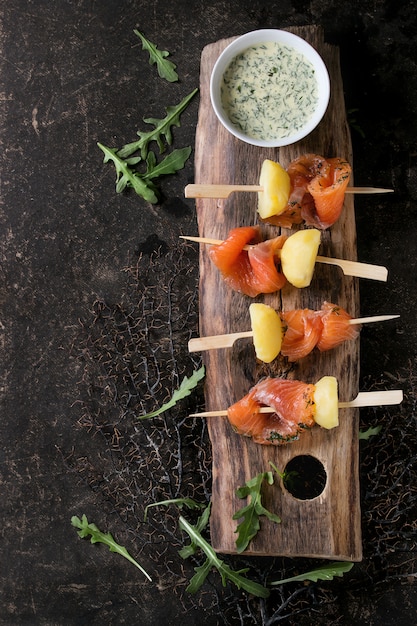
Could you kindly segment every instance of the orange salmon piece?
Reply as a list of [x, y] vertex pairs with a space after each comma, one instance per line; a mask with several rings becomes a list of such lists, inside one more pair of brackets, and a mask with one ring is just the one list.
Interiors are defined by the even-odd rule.
[[[239, 434], [250, 437], [258, 444], [269, 445], [281, 445], [297, 439], [303, 430], [314, 426], [314, 395], [315, 385], [299, 381], [268, 377], [257, 383], [244, 398], [237, 402], [228, 409], [228, 418], [235, 431]], [[259, 409], [263, 406], [268, 406], [274, 409], [274, 413], [260, 413]]]
[[309, 225], [315, 225], [321, 229], [325, 229], [334, 224], [339, 218], [343, 208], [346, 189], [349, 183], [351, 174], [351, 167], [346, 161], [340, 158], [331, 158], [326, 161], [331, 166], [323, 169], [320, 174], [313, 178], [307, 188], [314, 200], [315, 208], [315, 215], [310, 216], [311, 221], [307, 221], [306, 217], [304, 218]]
[[283, 273], [277, 270], [277, 263], [279, 259], [277, 253], [282, 247], [288, 237], [282, 235], [260, 243], [252, 247], [248, 251], [249, 262], [252, 270], [252, 290], [256, 296], [261, 293], [273, 293], [281, 289], [286, 284], [286, 279]]
[[321, 337], [317, 344], [317, 348], [321, 351], [326, 351], [335, 348], [347, 340], [353, 340], [357, 338], [360, 332], [360, 324], [349, 324], [349, 320], [353, 318], [342, 308], [329, 302], [324, 302], [321, 309], [322, 313], [321, 319], [323, 327]]
[[[213, 247], [208, 251], [211, 260], [221, 272], [226, 283], [233, 289], [251, 297], [255, 297], [261, 293], [272, 293], [282, 288], [286, 282], [286, 277], [276, 268], [279, 260], [277, 252], [284, 244], [286, 237], [282, 236], [273, 239], [258, 243], [260, 236], [259, 227], [239, 227], [230, 231], [227, 238], [220, 244]], [[248, 243], [251, 247], [247, 250], [243, 249]]]
[[315, 311], [308, 309], [301, 309], [281, 313], [281, 317], [287, 325], [281, 348], [281, 354], [287, 357], [291, 363], [306, 356], [315, 348], [321, 337], [323, 328], [321, 319], [322, 315], [321, 311]]

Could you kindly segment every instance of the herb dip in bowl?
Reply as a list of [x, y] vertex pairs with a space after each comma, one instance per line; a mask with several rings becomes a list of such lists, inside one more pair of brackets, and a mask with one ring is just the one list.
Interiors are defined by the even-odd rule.
[[266, 29], [251, 32], [239, 37], [229, 44], [216, 61], [210, 80], [210, 95], [213, 108], [219, 120], [228, 131], [242, 141], [261, 147], [279, 147], [294, 143], [311, 133], [321, 120], [327, 108], [330, 95], [330, 82], [326, 66], [316, 50], [303, 39], [289, 32], [273, 29]]

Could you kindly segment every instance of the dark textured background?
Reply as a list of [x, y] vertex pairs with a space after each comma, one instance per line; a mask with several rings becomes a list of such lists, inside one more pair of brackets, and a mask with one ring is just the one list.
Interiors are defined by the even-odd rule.
[[[2, 93], [2, 174], [0, 303], [1, 359], [0, 475], [1, 499], [0, 623], [5, 625], [160, 624], [412, 624], [416, 617], [416, 330], [415, 326], [417, 177], [417, 9], [414, 2], [367, 0], [341, 3], [328, 0], [263, 2], [257, 0], [150, 2], [17, 0], [2, 3], [1, 59]], [[200, 364], [186, 353], [186, 339], [197, 332], [197, 274], [195, 248], [179, 246], [178, 235], [197, 233], [193, 201], [183, 199], [183, 187], [194, 179], [192, 157], [180, 173], [161, 180], [162, 201], [153, 207], [131, 193], [115, 194], [113, 166], [103, 165], [96, 141], [116, 147], [133, 140], [145, 117], [164, 117], [166, 106], [175, 104], [198, 85], [201, 49], [210, 42], [258, 28], [321, 24], [327, 42], [339, 46], [352, 135], [356, 184], [394, 187], [395, 195], [356, 198], [359, 259], [389, 267], [388, 285], [361, 283], [362, 314], [400, 313], [400, 322], [368, 327], [362, 333], [361, 381], [363, 389], [403, 386], [406, 396], [402, 409], [362, 411], [363, 427], [383, 424], [382, 434], [362, 446], [362, 468], [364, 559], [345, 578], [329, 583], [291, 585], [274, 591], [267, 603], [248, 598], [231, 586], [223, 588], [214, 572], [196, 598], [184, 592], [197, 561], [184, 563], [177, 554], [182, 542], [175, 510], [154, 512], [150, 525], [143, 524], [143, 506], [163, 497], [185, 495], [210, 499], [210, 449], [204, 425], [186, 425], [187, 403], [154, 425], [137, 424], [133, 416], [161, 404], [184, 376]], [[124, 559], [78, 538], [69, 518], [82, 513], [125, 545], [153, 576], [151, 584]], [[302, 572], [316, 564], [277, 559], [251, 560], [229, 557], [231, 567], [250, 566], [254, 579]], [[170, 85], [158, 77], [132, 30], [138, 28], [176, 63], [181, 81]], [[181, 127], [174, 130], [174, 147], [193, 146], [199, 97], [195, 98], [181, 118]], [[145, 382], [143, 395], [127, 381], [132, 371]]]

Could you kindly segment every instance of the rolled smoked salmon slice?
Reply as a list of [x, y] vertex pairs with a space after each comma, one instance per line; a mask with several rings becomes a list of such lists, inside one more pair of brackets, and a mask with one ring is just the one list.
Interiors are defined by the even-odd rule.
[[285, 329], [281, 349], [281, 354], [289, 359], [289, 361], [295, 361], [301, 359], [309, 354], [317, 345], [321, 337], [323, 328], [321, 318], [321, 311], [315, 311], [308, 309], [300, 309], [286, 312], [281, 312], [280, 316], [285, 323]]
[[353, 340], [358, 337], [360, 330], [360, 325], [354, 325], [350, 324], [351, 317], [343, 308], [328, 302], [324, 302], [321, 308], [322, 315], [321, 316], [322, 329], [320, 337], [316, 347], [321, 351], [325, 351], [330, 350], [340, 345], [347, 340]]
[[[262, 293], [273, 293], [281, 289], [286, 282], [286, 278], [277, 268], [277, 262], [278, 258], [277, 251], [281, 249], [287, 238], [282, 235], [276, 238], [262, 242], [260, 242], [260, 231], [258, 226], [251, 227], [239, 227], [231, 230], [226, 240], [209, 250], [209, 257], [220, 271], [227, 285], [233, 289], [251, 297], [254, 297]], [[248, 244], [258, 244], [248, 250], [242, 249]]]
[[351, 167], [347, 162], [339, 158], [333, 158], [328, 160], [330, 166], [327, 170], [325, 175], [318, 175], [312, 179], [307, 188], [314, 200], [314, 210], [312, 213], [305, 211], [301, 211], [307, 225], [314, 225], [322, 229], [326, 229], [335, 223], [339, 218], [343, 208], [346, 189], [350, 180], [351, 172]]
[[[256, 443], [266, 445], [281, 445], [298, 439], [301, 432], [305, 429], [313, 427], [315, 423], [314, 418], [315, 406], [314, 397], [315, 385], [299, 381], [276, 378], [265, 378], [256, 384], [247, 395], [227, 409], [227, 416], [231, 425], [238, 434], [244, 435], [252, 438]], [[264, 413], [259, 410], [262, 406], [268, 406], [274, 409], [275, 413]]]
[[285, 332], [280, 353], [292, 362], [302, 358], [311, 352], [315, 347], [322, 351], [327, 351], [335, 348], [345, 341], [357, 339], [361, 326], [351, 324], [352, 317], [341, 307], [325, 301], [320, 310], [316, 311], [308, 309], [282, 312], [281, 316], [288, 326]]

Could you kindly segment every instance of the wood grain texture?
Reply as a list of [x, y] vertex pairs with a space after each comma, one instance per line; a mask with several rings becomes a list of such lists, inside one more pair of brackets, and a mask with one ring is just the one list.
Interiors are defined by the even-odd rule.
[[[300, 441], [284, 446], [262, 446], [234, 433], [226, 418], [210, 418], [208, 423], [213, 455], [211, 542], [216, 551], [235, 554], [236, 524], [231, 517], [244, 503], [236, 497], [236, 489], [258, 473], [268, 470], [270, 460], [282, 471], [293, 456], [311, 455], [321, 461], [327, 473], [326, 487], [319, 497], [305, 501], [296, 499], [277, 483], [265, 490], [264, 503], [282, 518], [279, 525], [262, 518], [260, 531], [247, 550], [247, 554], [316, 557], [357, 561], [362, 558], [361, 545], [358, 458], [358, 408], [340, 411], [340, 426], [330, 432], [317, 427], [302, 434]], [[232, 39], [218, 41], [205, 47], [201, 59], [201, 96], [195, 148], [195, 183], [257, 184], [263, 159], [278, 160], [284, 166], [302, 153], [313, 152], [328, 156], [342, 156], [352, 163], [352, 150], [345, 109], [338, 49], [325, 43], [318, 27], [304, 27], [290, 30], [308, 40], [322, 56], [328, 68], [331, 81], [331, 98], [324, 120], [310, 136], [294, 145], [279, 149], [261, 149], [241, 142], [226, 132], [218, 122], [210, 104], [209, 81], [212, 68], [219, 54]], [[324, 374], [338, 377], [340, 401], [350, 400], [357, 396], [359, 375], [359, 341], [349, 342], [328, 353], [314, 352], [299, 363], [290, 365], [281, 357], [268, 366], [256, 361], [252, 341], [243, 338], [230, 349], [205, 352], [203, 357], [206, 368], [205, 395], [207, 411], [226, 408], [247, 393], [252, 385], [265, 375], [282, 376], [315, 383]], [[208, 246], [201, 245], [199, 254], [200, 266], [200, 336], [247, 330], [250, 326], [248, 309], [251, 299], [228, 289], [208, 256]], [[317, 264], [311, 288], [299, 290], [289, 285], [277, 293], [256, 298], [278, 309], [319, 308], [325, 299], [348, 309], [353, 317], [359, 316], [358, 280], [344, 276], [339, 268]], [[232, 227], [257, 224], [256, 194], [240, 193], [223, 200], [196, 199], [199, 235], [223, 239]], [[353, 198], [347, 195], [342, 217], [330, 230], [323, 233], [320, 255], [356, 260], [356, 233]], [[278, 228], [262, 225], [266, 237], [278, 235]]]

